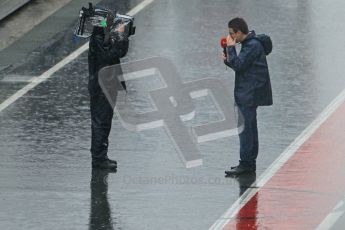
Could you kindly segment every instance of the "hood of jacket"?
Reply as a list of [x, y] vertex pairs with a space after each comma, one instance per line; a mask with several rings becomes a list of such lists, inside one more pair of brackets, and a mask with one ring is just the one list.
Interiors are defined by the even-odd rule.
[[250, 31], [246, 38], [241, 42], [244, 43], [252, 39], [255, 39], [259, 41], [263, 47], [265, 54], [268, 55], [272, 52], [273, 47], [271, 38], [268, 35], [264, 34], [258, 34], [257, 36], [254, 30], [252, 31]]

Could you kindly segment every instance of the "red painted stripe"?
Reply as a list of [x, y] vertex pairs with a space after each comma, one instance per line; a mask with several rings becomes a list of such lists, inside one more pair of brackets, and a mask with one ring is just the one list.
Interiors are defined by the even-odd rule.
[[223, 229], [225, 230], [236, 229], [246, 230], [247, 229], [277, 229], [281, 230], [285, 229], [300, 230], [315, 229], [332, 210], [339, 200], [343, 199], [345, 192], [345, 103], [343, 103], [313, 134], [279, 170], [242, 208], [238, 213], [235, 219], [229, 221]]

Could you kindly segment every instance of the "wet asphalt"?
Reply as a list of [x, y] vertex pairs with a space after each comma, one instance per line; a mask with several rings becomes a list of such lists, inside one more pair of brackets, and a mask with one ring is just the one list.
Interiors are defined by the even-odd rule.
[[[88, 68], [86, 52], [0, 113], [0, 208], [0, 229], [141, 229], [145, 230], [160, 229], [208, 229], [252, 182], [253, 178], [224, 178], [224, 172], [229, 166], [237, 164], [239, 147], [238, 136], [197, 144], [204, 161], [202, 166], [189, 169], [184, 167], [164, 129], [159, 128], [137, 132], [125, 130], [115, 115], [110, 136], [109, 157], [118, 160], [118, 172], [110, 174], [91, 170], [89, 99], [87, 89]], [[260, 108], [258, 112], [260, 147], [256, 177], [260, 176], [267, 168], [284, 150], [344, 88], [343, 68], [345, 48], [342, 44], [345, 33], [342, 29], [344, 2], [339, 0], [328, 2], [319, 0], [313, 1], [276, 1], [224, 0], [211, 1], [201, 0], [156, 0], [136, 16], [137, 34], [131, 38], [129, 54], [121, 61], [126, 62], [157, 56], [168, 57], [175, 65], [183, 82], [208, 77], [214, 77], [229, 81], [229, 87], [233, 85], [234, 73], [225, 67], [220, 58], [222, 50], [219, 45], [219, 39], [227, 34], [227, 21], [236, 16], [242, 16], [257, 33], [267, 33], [273, 38], [274, 50], [268, 57], [275, 106]], [[14, 75], [20, 77], [37, 76], [41, 74], [83, 43], [74, 43], [71, 35], [75, 21], [71, 21], [54, 36], [33, 51], [28, 49], [28, 55], [0, 73], [1, 78]], [[218, 117], [208, 97], [196, 100], [196, 111], [195, 124], [200, 124]], [[23, 82], [0, 82], [0, 100], [3, 100], [23, 86]], [[117, 7], [121, 13], [126, 13], [141, 1], [102, 1], [105, 5]], [[137, 104], [146, 102], [139, 98]]]

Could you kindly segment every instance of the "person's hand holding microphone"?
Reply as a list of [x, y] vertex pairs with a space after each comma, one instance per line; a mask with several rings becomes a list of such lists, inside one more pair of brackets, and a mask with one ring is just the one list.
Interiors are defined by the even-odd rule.
[[227, 59], [226, 47], [233, 46], [237, 45], [236, 44], [236, 38], [233, 39], [229, 34], [226, 38], [222, 38], [221, 41], [221, 45], [223, 48], [223, 52], [222, 57], [225, 62]]

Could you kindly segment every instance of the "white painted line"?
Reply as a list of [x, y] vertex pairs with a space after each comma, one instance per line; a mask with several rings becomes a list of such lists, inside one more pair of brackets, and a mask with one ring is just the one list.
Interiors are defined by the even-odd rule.
[[[345, 212], [344, 207], [344, 201], [342, 200], [337, 204], [333, 210], [321, 223], [316, 229], [316, 230], [320, 230], [331, 229], [331, 228], [344, 213]], [[339, 209], [343, 209], [344, 210], [339, 210]]]
[[255, 183], [255, 187], [259, 187], [252, 189], [247, 189], [245, 193], [240, 197], [237, 200], [209, 229], [210, 230], [219, 230], [223, 229], [228, 222], [236, 216], [239, 211], [258, 191], [267, 181], [271, 179], [280, 168], [289, 160], [308, 138], [310, 138], [312, 135], [330, 116], [345, 100], [345, 88], [323, 111], [284, 151], [270, 166], [260, 177]]
[[133, 16], [145, 8], [155, 0], [146, 0], [142, 2], [135, 7], [126, 14]]
[[[25, 86], [21, 89], [12, 95], [3, 102], [0, 105], [0, 112], [1, 112], [20, 98], [24, 96], [27, 92], [31, 90], [41, 83], [49, 78], [56, 72], [72, 61], [74, 60], [80, 55], [87, 50], [89, 46], [89, 42], [88, 42], [73, 52], [58, 63], [54, 66], [39, 76], [38, 77], [34, 77], [30, 79], [30, 83]], [[138, 13], [154, 1], [155, 0], [145, 0], [139, 4], [127, 13], [128, 14], [133, 16]]]
[[24, 82], [28, 83], [31, 82], [32, 76], [18, 75], [9, 75], [5, 76], [2, 80], [1, 78], [0, 83], [26, 83]]

